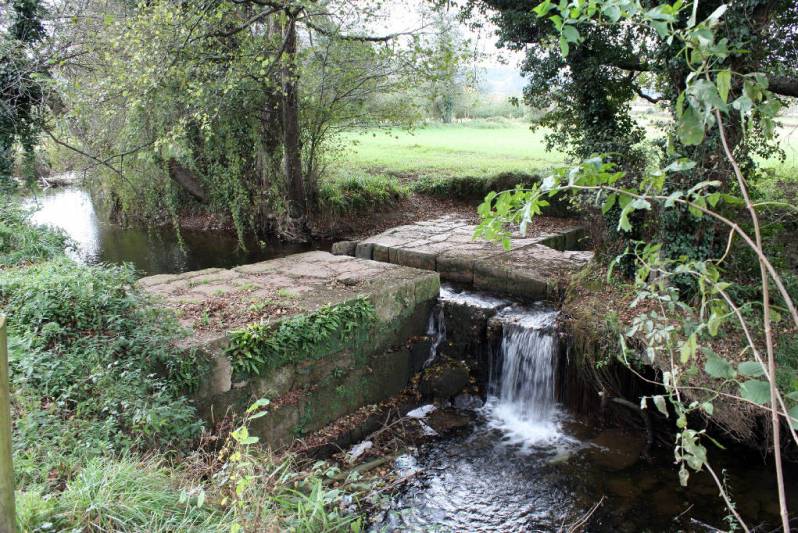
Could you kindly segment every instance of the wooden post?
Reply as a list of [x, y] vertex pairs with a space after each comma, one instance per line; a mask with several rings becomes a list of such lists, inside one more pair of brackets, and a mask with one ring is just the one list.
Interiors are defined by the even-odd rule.
[[6, 323], [6, 317], [0, 314], [0, 533], [16, 533], [15, 494], [15, 484], [12, 460], [10, 398], [10, 387], [9, 380]]

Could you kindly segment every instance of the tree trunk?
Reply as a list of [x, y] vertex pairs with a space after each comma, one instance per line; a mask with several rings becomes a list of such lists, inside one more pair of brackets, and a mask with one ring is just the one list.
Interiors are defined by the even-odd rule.
[[181, 186], [184, 190], [201, 203], [207, 203], [208, 199], [207, 195], [198, 178], [188, 169], [184, 167], [172, 157], [167, 163], [168, 171], [170, 178]]
[[304, 217], [306, 210], [306, 195], [302, 170], [299, 125], [298, 78], [296, 63], [297, 42], [296, 35], [296, 20], [291, 14], [285, 27], [285, 56], [282, 69], [283, 100], [282, 104], [283, 128], [284, 163], [288, 189], [289, 213], [292, 218], [297, 219]]

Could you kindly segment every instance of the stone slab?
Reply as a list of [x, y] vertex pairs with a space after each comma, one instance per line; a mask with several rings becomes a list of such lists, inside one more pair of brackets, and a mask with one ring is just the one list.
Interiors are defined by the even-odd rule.
[[[368, 403], [380, 401], [404, 388], [410, 380], [415, 363], [411, 344], [424, 335], [429, 314], [440, 292], [439, 274], [432, 271], [316, 251], [224, 270], [210, 269], [201, 272], [143, 278], [137, 284], [166, 306], [187, 314], [179, 319], [194, 331], [181, 348], [196, 348], [208, 355], [212, 364], [195, 397], [199, 412], [211, 422], [230, 410], [241, 412], [256, 399], [266, 397], [274, 401], [274, 408], [252, 428], [271, 446], [287, 446], [295, 436], [315, 429]], [[344, 303], [365, 296], [374, 306], [378, 321], [370, 326], [366, 343], [354, 339], [330, 353], [312, 354], [302, 361], [289, 363], [258, 376], [236, 376], [225, 351], [229, 343], [229, 332], [252, 322], [248, 308], [261, 301], [266, 308], [277, 300], [281, 314], [268, 318], [273, 324], [298, 313], [313, 311], [324, 305]], [[197, 310], [218, 314], [203, 322], [189, 319], [198, 315]]]
[[[524, 236], [514, 233], [511, 251], [504, 250], [500, 244], [473, 238], [476, 227], [465, 220], [449, 216], [396, 227], [357, 243], [354, 247], [354, 256], [418, 269], [438, 271], [442, 279], [471, 284], [478, 288], [538, 299], [550, 298], [560, 279], [580, 267], [592, 257], [592, 252], [577, 251], [585, 234], [584, 229], [576, 224], [565, 222], [558, 228], [539, 231], [533, 235]], [[340, 246], [337, 250], [352, 249], [352, 245]]]

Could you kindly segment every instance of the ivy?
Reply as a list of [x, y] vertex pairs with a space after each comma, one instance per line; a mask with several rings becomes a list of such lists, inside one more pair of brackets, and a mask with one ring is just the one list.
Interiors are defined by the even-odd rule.
[[324, 305], [315, 312], [293, 316], [278, 323], [262, 322], [252, 324], [230, 333], [230, 344], [227, 350], [227, 354], [232, 362], [235, 373], [241, 375], [260, 375], [265, 372], [288, 364], [310, 359], [317, 360], [331, 353], [343, 345], [355, 340], [377, 320], [374, 306], [363, 296], [354, 300], [335, 305]]

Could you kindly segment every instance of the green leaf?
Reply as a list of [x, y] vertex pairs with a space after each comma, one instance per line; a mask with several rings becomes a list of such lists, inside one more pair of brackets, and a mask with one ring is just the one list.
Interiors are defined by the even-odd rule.
[[632, 209], [631, 210], [630, 204], [623, 209], [620, 215], [619, 220], [618, 229], [624, 231], [628, 232], [632, 230], [632, 226], [629, 220], [628, 216]]
[[789, 409], [788, 413], [790, 417], [789, 421], [792, 427], [794, 428], [798, 428], [798, 405], [796, 405]]
[[686, 145], [700, 145], [704, 138], [704, 124], [701, 116], [693, 107], [688, 105], [684, 111], [679, 121], [677, 128], [677, 133], [681, 142]]
[[686, 363], [695, 355], [697, 347], [697, 338], [695, 333], [692, 333], [685, 342], [682, 343], [680, 350], [680, 360], [682, 364]]
[[566, 38], [569, 43], [576, 43], [580, 40], [580, 35], [577, 29], [570, 25], [566, 25], [562, 27], [562, 36]]
[[743, 398], [754, 403], [761, 405], [769, 403], [770, 399], [770, 386], [768, 382], [759, 380], [748, 380], [741, 384], [740, 385], [740, 393]]
[[616, 202], [617, 198], [617, 194], [613, 193], [608, 195], [604, 202], [602, 206], [602, 213], [605, 214], [612, 209]]
[[717, 355], [712, 354], [707, 357], [704, 367], [705, 372], [711, 377], [719, 379], [730, 379], [735, 377], [735, 371], [730, 363]]
[[559, 43], [562, 56], [566, 57], [569, 53], [569, 47], [567, 39], [565, 39], [565, 37], [561, 35], [559, 39]]
[[659, 412], [663, 414], [667, 418], [669, 415], [665, 399], [662, 395], [658, 395], [651, 397], [654, 403]]
[[542, 17], [552, 9], [554, 8], [550, 0], [546, 0], [540, 4], [533, 9], [533, 11], [538, 17]]
[[621, 12], [620, 8], [616, 5], [610, 5], [603, 8], [602, 13], [613, 23], [617, 23], [621, 16]]
[[731, 80], [731, 73], [730, 69], [726, 69], [718, 72], [716, 78], [716, 82], [718, 91], [721, 98], [724, 103], [728, 103], [728, 95], [730, 90]]
[[692, 169], [696, 166], [696, 162], [686, 158], [680, 158], [667, 166], [664, 170], [668, 172], [681, 172]]
[[712, 403], [710, 402], [705, 402], [701, 404], [702, 409], [707, 415], [712, 416], [714, 412], [714, 407]]
[[717, 23], [727, 10], [729, 5], [725, 4], [722, 4], [713, 11], [706, 20], [711, 26]]
[[252, 404], [247, 408], [246, 413], [249, 414], [253, 412], [262, 407], [269, 405], [270, 401], [265, 398], [261, 398]]
[[748, 361], [738, 364], [738, 372], [742, 375], [748, 377], [760, 377], [765, 375], [765, 370], [760, 362], [754, 361]]

